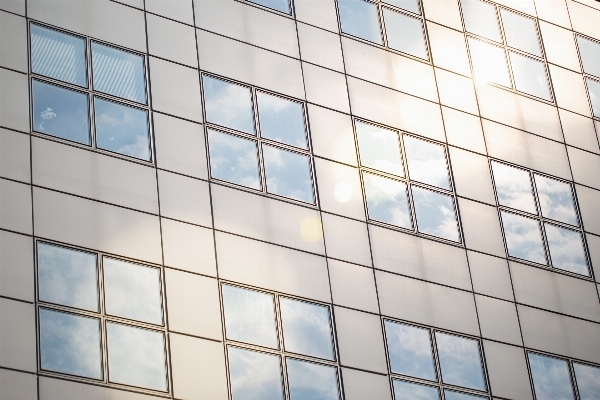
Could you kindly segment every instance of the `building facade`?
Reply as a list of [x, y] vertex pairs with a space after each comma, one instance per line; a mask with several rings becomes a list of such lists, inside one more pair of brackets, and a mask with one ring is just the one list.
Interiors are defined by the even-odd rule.
[[600, 2], [585, 0], [0, 0], [0, 400], [149, 399], [268, 400], [477, 400], [600, 400]]

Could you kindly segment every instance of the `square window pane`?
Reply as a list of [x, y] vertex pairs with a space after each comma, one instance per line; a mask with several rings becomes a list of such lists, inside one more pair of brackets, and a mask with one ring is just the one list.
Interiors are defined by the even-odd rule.
[[537, 32], [535, 20], [523, 16], [504, 9], [500, 9], [507, 45], [512, 47], [541, 57], [542, 56]]
[[479, 341], [475, 340], [439, 332], [435, 332], [438, 353], [442, 377], [442, 381], [446, 383], [478, 390], [486, 390], [486, 385], [483, 372], [480, 355]]
[[262, 147], [264, 160], [267, 190], [268, 192], [308, 203], [314, 204], [314, 198], [310, 160], [308, 156], [285, 150], [264, 144]]
[[460, 0], [466, 30], [477, 35], [493, 40], [497, 42], [502, 42], [495, 8], [492, 4], [483, 2], [478, 0]]
[[439, 400], [440, 398], [438, 388], [419, 384], [400, 380], [393, 380], [394, 400]]
[[283, 400], [284, 397], [281, 379], [281, 368], [279, 356], [271, 355], [232, 347], [228, 347], [230, 377], [232, 397], [233, 400]]
[[83, 87], [87, 87], [86, 59], [86, 43], [85, 39], [70, 35], [40, 26], [33, 24], [31, 26], [31, 64], [32, 72]]
[[214, 178], [248, 187], [261, 190], [261, 185], [258, 166], [258, 149], [255, 141], [209, 129], [208, 131], [210, 156], [211, 176]]
[[257, 92], [257, 98], [261, 135], [262, 137], [304, 149], [307, 149], [307, 143], [304, 116], [304, 109], [303, 104], [261, 92]]
[[290, 394], [290, 400], [339, 400], [338, 389], [337, 368], [288, 358], [286, 361]]
[[456, 216], [454, 206], [453, 198], [450, 196], [413, 186], [412, 191], [418, 229], [421, 232], [435, 236], [458, 242], [460, 240], [459, 236]]
[[495, 162], [491, 162], [493, 174], [499, 204], [533, 214], [537, 214], [529, 173], [526, 171]]
[[433, 380], [437, 380], [431, 347], [430, 333], [428, 329], [420, 328], [390, 321], [385, 321], [385, 330], [391, 371], [396, 373], [424, 379]]
[[386, 0], [385, 2], [389, 4], [408, 11], [412, 12], [416, 14], [420, 14], [420, 12], [418, 0]]
[[545, 228], [552, 265], [553, 267], [583, 275], [589, 276], [589, 271], [587, 265], [581, 234], [576, 231], [560, 227], [550, 224], [545, 224]]
[[393, 180], [370, 174], [365, 173], [363, 176], [369, 219], [375, 220], [405, 228], [412, 229], [412, 220], [408, 200], [406, 183]]
[[535, 174], [534, 178], [542, 215], [545, 217], [576, 226], [580, 225], [574, 208], [571, 186], [570, 184]]
[[103, 257], [105, 304], [107, 314], [123, 317], [159, 325], [163, 323], [161, 294], [160, 273], [159, 268], [153, 268], [109, 258]]
[[404, 142], [410, 179], [449, 190], [451, 188], [449, 179], [444, 146], [435, 144], [408, 136], [404, 136]]
[[96, 43], [92, 43], [93, 85], [95, 90], [106, 93], [142, 104], [147, 104], [145, 76], [144, 57], [114, 48]]
[[340, 16], [341, 26], [343, 32], [378, 44], [382, 44], [382, 40], [379, 21], [378, 9], [376, 5], [370, 2], [362, 0], [338, 0], [338, 7]]
[[227, 339], [240, 341], [272, 348], [278, 348], [278, 342], [275, 323], [274, 302], [273, 295], [240, 288], [227, 285], [222, 285], [226, 332]]
[[459, 392], [448, 390], [444, 390], [445, 398], [445, 400], [472, 400], [483, 399], [487, 399], [487, 397], [478, 396]]
[[404, 175], [397, 132], [385, 129], [361, 122], [356, 121], [356, 129], [358, 140], [361, 165], [403, 177]]
[[512, 86], [509, 76], [504, 49], [472, 38], [468, 38], [470, 52], [474, 75], [474, 79], [484, 82], [489, 82], [499, 84], [508, 87]]
[[533, 59], [513, 52], [509, 52], [516, 88], [517, 90], [546, 100], [551, 100], [548, 84], [545, 66], [542, 62]]
[[47, 134], [80, 143], [90, 145], [89, 120], [89, 109], [88, 96], [82, 93], [33, 80], [33, 98], [34, 130], [38, 132]]
[[97, 255], [93, 254], [39, 242], [37, 246], [38, 272], [38, 288], [40, 300], [62, 305], [93, 311], [98, 311]]
[[425, 43], [423, 29], [421, 20], [398, 12], [393, 11], [387, 8], [383, 8], [383, 12], [388, 44], [390, 48], [424, 59], [428, 59], [428, 56]]
[[250, 88], [228, 82], [207, 76], [203, 76], [203, 83], [205, 100], [206, 116], [207, 122], [213, 123], [243, 132], [255, 135], [255, 130], [252, 100], [252, 94]]
[[581, 400], [592, 400], [600, 398], [600, 368], [593, 366], [574, 362], [573, 365], [577, 383], [577, 387], [579, 392], [579, 396]]
[[250, 0], [251, 2], [262, 5], [269, 8], [288, 14], [292, 13], [291, 12], [290, 5], [288, 1], [289, 0]]
[[595, 76], [600, 77], [600, 43], [578, 36], [577, 37], [577, 42], [582, 63], [584, 72]]
[[536, 262], [542, 264], [546, 264], [546, 259], [540, 230], [539, 221], [503, 211], [501, 211], [501, 217], [504, 230], [506, 243], [509, 255], [515, 257], [530, 261]]
[[102, 379], [102, 372], [100, 342], [100, 320], [46, 309], [39, 309], [40, 323], [41, 369], [98, 379]]
[[109, 379], [112, 382], [152, 389], [163, 391], [167, 390], [165, 362], [164, 333], [108, 322], [106, 325], [107, 331]]
[[332, 360], [334, 359], [334, 355], [332, 342], [329, 307], [285, 298], [280, 298], [280, 308], [284, 339], [284, 346], [286, 351]]
[[600, 82], [593, 80], [589, 78], [586, 78], [586, 83], [592, 107], [593, 115], [596, 117], [600, 117]]
[[148, 161], [151, 159], [150, 154], [149, 131], [148, 126], [148, 114], [146, 110], [139, 109], [110, 101], [105, 100], [95, 97], [95, 115], [97, 147], [129, 156]]
[[536, 398], [540, 400], [552, 400], [557, 399], [564, 400], [575, 399], [571, 384], [568, 361], [564, 360], [532, 353], [528, 353], [529, 361], [535, 394]]

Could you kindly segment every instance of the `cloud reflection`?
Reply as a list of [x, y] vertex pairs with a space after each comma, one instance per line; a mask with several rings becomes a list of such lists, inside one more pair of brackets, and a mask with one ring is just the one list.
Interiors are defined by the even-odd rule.
[[570, 184], [535, 174], [534, 178], [541, 208], [542, 215], [547, 218], [577, 226], [579, 225], [574, 206], [571, 188]]
[[474, 389], [482, 390], [486, 390], [486, 385], [483, 374], [480, 356], [479, 343], [477, 340], [469, 339], [439, 332], [435, 332], [437, 346], [442, 377], [443, 382]]
[[535, 394], [537, 400], [574, 400], [574, 396], [571, 384], [569, 370], [567, 361], [555, 358], [532, 353], [528, 353]]
[[450, 189], [450, 185], [444, 147], [440, 145], [435, 144], [408, 136], [404, 136], [404, 144], [406, 151], [410, 179], [431, 185], [446, 189]]
[[375, 175], [365, 173], [363, 176], [369, 216], [370, 219], [376, 220], [405, 228], [412, 229], [412, 224], [407, 193], [407, 186], [405, 183], [385, 178]]
[[393, 380], [394, 398], [396, 400], [439, 400], [440, 397], [438, 388], [399, 380]]
[[228, 347], [230, 379], [231, 383], [232, 400], [283, 400], [283, 390], [281, 380], [281, 369], [279, 356], [265, 354], [233, 347]]
[[311, 173], [310, 168], [310, 161], [308, 156], [264, 144], [262, 145], [267, 185], [267, 192], [276, 194], [308, 203], [314, 204], [314, 198]]
[[533, 214], [537, 214], [530, 180], [529, 173], [523, 170], [505, 165], [497, 162], [491, 162], [499, 204]]
[[261, 136], [273, 140], [303, 149], [307, 149], [307, 144], [304, 119], [304, 110], [302, 104], [258, 91], [257, 94], [257, 101], [259, 113], [260, 127]]
[[206, 114], [207, 121], [226, 127], [251, 134], [255, 135], [254, 119], [251, 92], [249, 88], [224, 81], [207, 76], [203, 77]]
[[255, 141], [227, 134], [217, 131], [208, 129], [209, 139], [211, 175], [214, 178], [252, 188], [257, 189], [261, 189], [258, 166], [258, 153], [257, 144]]
[[430, 334], [428, 329], [419, 328], [399, 323], [389, 321], [385, 321], [385, 328], [387, 344], [392, 372], [415, 377], [431, 380], [436, 380], [436, 376], [431, 348]]
[[503, 223], [505, 237], [509, 255], [515, 257], [535, 262], [542, 264], [546, 264], [546, 260], [540, 229], [539, 222], [535, 220], [507, 212], [501, 210], [502, 225]]
[[488, 399], [485, 397], [479, 396], [463, 393], [447, 390], [444, 390], [445, 398], [445, 400], [471, 400], [484, 399]]
[[589, 271], [587, 265], [581, 235], [579, 232], [549, 224], [545, 224], [546, 235], [553, 267], [569, 271], [583, 275], [589, 276]]
[[579, 394], [581, 400], [595, 400], [600, 399], [600, 368], [594, 366], [577, 363], [573, 363], [574, 372], [576, 377]]
[[375, 43], [382, 44], [382, 40], [379, 23], [378, 10], [375, 4], [362, 0], [339, 0], [338, 3], [342, 31], [349, 34]]
[[289, 383], [290, 395], [291, 400], [338, 400], [337, 368], [288, 358], [287, 360], [287, 370]]
[[459, 238], [456, 216], [452, 197], [450, 196], [413, 186], [412, 191], [418, 227], [419, 231], [425, 233], [458, 242]]
[[400, 176], [404, 177], [404, 171], [401, 159], [397, 132], [378, 127], [358, 121], [356, 121], [356, 129], [359, 145], [359, 150], [361, 161], [361, 165]]

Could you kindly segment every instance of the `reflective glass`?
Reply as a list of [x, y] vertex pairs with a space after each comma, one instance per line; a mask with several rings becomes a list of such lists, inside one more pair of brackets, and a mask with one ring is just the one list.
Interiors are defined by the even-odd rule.
[[418, 230], [424, 233], [454, 241], [459, 241], [459, 236], [453, 200], [451, 196], [446, 195], [421, 188], [412, 186], [412, 192], [417, 222]]
[[449, 190], [450, 185], [444, 147], [436, 144], [421, 140], [408, 136], [404, 136], [404, 143], [410, 179]]
[[32, 23], [31, 28], [31, 64], [32, 72], [38, 74], [87, 88], [86, 57], [86, 43], [85, 39], [77, 37], [36, 25]]
[[478, 396], [464, 393], [447, 390], [444, 390], [445, 398], [445, 400], [472, 400], [483, 399], [487, 399], [486, 397]]
[[578, 363], [574, 362], [573, 367], [577, 383], [577, 387], [579, 392], [579, 396], [581, 400], [595, 400], [600, 399], [600, 368], [593, 366]]
[[103, 262], [105, 301], [106, 314], [157, 324], [162, 324], [162, 309], [160, 275], [160, 269], [158, 269], [104, 257]]
[[382, 40], [379, 22], [378, 10], [376, 4], [362, 0], [338, 0], [338, 5], [342, 30], [343, 32], [378, 44], [382, 44]]
[[600, 43], [578, 36], [577, 37], [577, 42], [583, 68], [586, 73], [600, 77]]
[[593, 80], [589, 78], [586, 78], [586, 83], [588, 90], [589, 95], [592, 106], [593, 115], [596, 117], [600, 117], [600, 82]]
[[534, 59], [512, 52], [509, 52], [516, 89], [522, 92], [547, 100], [551, 100], [545, 68], [543, 63]]
[[495, 8], [492, 4], [487, 3], [477, 0], [460, 0], [465, 26], [467, 31], [498, 42], [502, 42], [500, 31]]
[[230, 377], [232, 397], [233, 400], [283, 400], [284, 396], [281, 380], [281, 373], [280, 360], [279, 356], [265, 354], [232, 347], [228, 347]]
[[421, 20], [417, 18], [411, 17], [401, 13], [393, 11], [387, 8], [383, 8], [383, 12], [388, 45], [390, 48], [424, 59], [428, 59]]
[[534, 179], [536, 187], [542, 215], [545, 217], [573, 225], [577, 226], [579, 225], [574, 206], [571, 188], [570, 184], [535, 174]]
[[435, 387], [427, 386], [406, 381], [394, 380], [393, 382], [394, 396], [394, 400], [439, 400], [439, 390]]
[[589, 276], [581, 234], [576, 231], [560, 227], [550, 224], [545, 224], [545, 228], [548, 245], [553, 267], [583, 275]]
[[88, 95], [63, 88], [33, 80], [33, 98], [34, 130], [43, 133], [84, 144], [90, 145], [89, 122], [89, 112]]
[[284, 342], [284, 346], [286, 351], [332, 360], [334, 359], [331, 332], [329, 307], [309, 303], [285, 298], [281, 297], [280, 300], [281, 319], [283, 328]]
[[256, 141], [250, 140], [209, 129], [208, 131], [209, 139], [211, 175], [214, 178], [256, 189], [261, 188], [258, 166], [258, 160], [257, 155], [258, 151]]
[[267, 191], [271, 193], [309, 203], [314, 204], [314, 199], [311, 170], [310, 169], [310, 160], [308, 156], [289, 151], [263, 144], [262, 148], [263, 152]]
[[254, 3], [262, 5], [269, 8], [289, 14], [291, 13], [290, 6], [288, 0], [248, 0]]
[[93, 86], [95, 90], [99, 91], [139, 103], [146, 104], [146, 89], [145, 78], [144, 57], [114, 48], [96, 43], [92, 43]]
[[436, 380], [436, 375], [431, 348], [430, 334], [428, 329], [425, 329], [389, 321], [385, 321], [385, 330], [391, 370], [392, 372], [415, 377], [431, 380]]
[[144, 160], [150, 160], [150, 149], [148, 125], [148, 115], [146, 110], [136, 108], [97, 98], [95, 98], [95, 112], [96, 134], [97, 147]]
[[292, 101], [275, 96], [260, 92], [257, 92], [257, 98], [261, 136], [265, 138], [273, 140], [303, 149], [307, 149], [307, 144], [304, 117], [304, 109], [301, 103]]
[[495, 162], [491, 162], [492, 168], [497, 195], [499, 204], [505, 206], [534, 214], [537, 214], [529, 173], [526, 171]]
[[338, 400], [337, 368], [293, 359], [286, 359], [290, 396], [290, 400]]
[[361, 165], [400, 176], [404, 176], [404, 172], [401, 159], [397, 132], [381, 128], [368, 124], [356, 121], [356, 129], [358, 140]]
[[164, 335], [160, 332], [107, 322], [106, 326], [107, 332], [108, 359], [109, 379], [112, 382], [141, 387], [163, 391], [167, 390], [165, 363]]
[[255, 135], [255, 131], [251, 90], [249, 88], [207, 76], [203, 76], [203, 81], [207, 122], [213, 123], [233, 129]]
[[38, 287], [40, 300], [77, 308], [98, 312], [97, 255], [39, 242], [37, 246], [38, 272]]
[[375, 175], [365, 173], [363, 176], [369, 219], [376, 220], [412, 230], [412, 223], [408, 201], [407, 192], [407, 186], [405, 183], [385, 178]]
[[98, 379], [102, 379], [102, 372], [100, 342], [100, 321], [96, 319], [85, 317], [44, 309], [40, 309], [39, 314], [40, 322], [41, 368], [47, 370]]
[[535, 22], [534, 20], [509, 11], [504, 9], [500, 9], [507, 45], [512, 47], [541, 57], [542, 56]]
[[439, 332], [435, 332], [436, 341], [442, 377], [442, 382], [479, 390], [486, 390], [486, 386], [481, 363], [479, 344], [478, 340], [469, 339]]
[[468, 41], [470, 50], [471, 59], [473, 66], [474, 78], [479, 81], [499, 84], [508, 87], [512, 86], [509, 76], [504, 49], [469, 37]]
[[386, 0], [385, 2], [389, 4], [408, 11], [412, 12], [416, 14], [420, 14], [420, 12], [418, 0]]
[[225, 318], [226, 334], [227, 338], [230, 339], [273, 348], [278, 348], [278, 343], [275, 323], [274, 304], [274, 300], [272, 295], [227, 285], [222, 285]]
[[570, 378], [568, 362], [564, 360], [532, 353], [528, 353], [529, 361], [535, 394], [537, 400], [575, 400], [572, 388]]
[[509, 255], [515, 257], [535, 262], [542, 264], [546, 264], [546, 260], [538, 221], [503, 211], [501, 211], [501, 215], [504, 232]]

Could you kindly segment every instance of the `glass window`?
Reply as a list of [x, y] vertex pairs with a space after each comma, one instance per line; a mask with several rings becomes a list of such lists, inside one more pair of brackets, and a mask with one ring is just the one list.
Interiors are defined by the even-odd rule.
[[98, 311], [98, 290], [97, 255], [40, 242], [37, 245], [39, 300], [92, 311]]
[[470, 52], [474, 75], [475, 79], [486, 82], [496, 83], [507, 87], [511, 87], [511, 82], [509, 77], [504, 49], [472, 38], [468, 38]]
[[469, 339], [439, 332], [435, 333], [442, 377], [443, 382], [456, 385], [479, 390], [486, 390], [486, 385], [481, 362], [479, 344], [478, 340]]
[[416, 14], [420, 14], [420, 12], [418, 0], [386, 0], [385, 2], [389, 4], [408, 11], [412, 12]]
[[85, 39], [73, 36], [37, 25], [31, 24], [31, 67], [33, 73], [41, 75], [87, 88], [86, 59], [86, 43]]
[[259, 114], [261, 137], [273, 140], [303, 149], [307, 149], [307, 144], [304, 117], [304, 109], [302, 104], [258, 91], [257, 94], [257, 101]]
[[289, 384], [290, 396], [290, 400], [338, 400], [337, 368], [294, 359], [286, 359]]
[[107, 331], [108, 357], [109, 379], [112, 382], [141, 387], [163, 391], [167, 390], [165, 363], [164, 335], [160, 332], [107, 322]]
[[600, 77], [600, 43], [578, 36], [577, 37], [577, 42], [582, 63], [584, 72], [595, 76]]
[[343, 32], [378, 44], [382, 44], [382, 40], [379, 23], [378, 9], [376, 5], [370, 2], [362, 0], [338, 0], [338, 5], [342, 30]]
[[332, 360], [334, 359], [331, 331], [329, 307], [304, 302], [285, 298], [280, 298], [281, 319], [283, 327], [284, 345], [286, 351]]
[[256, 142], [251, 140], [209, 129], [208, 131], [210, 152], [210, 156], [211, 176], [214, 178], [248, 187], [256, 189], [261, 189], [257, 155], [258, 151]]
[[528, 353], [529, 362], [530, 366], [534, 389], [536, 398], [540, 400], [546, 400], [559, 399], [564, 400], [575, 399], [571, 385], [568, 362], [564, 360], [532, 353]]
[[510, 51], [509, 54], [511, 62], [516, 89], [522, 92], [547, 100], [551, 100], [544, 63], [528, 57]]
[[542, 215], [547, 218], [553, 219], [565, 223], [577, 226], [579, 225], [577, 216], [574, 207], [572, 193], [570, 184], [546, 177], [540, 175], [534, 174], [534, 178], [540, 205]]
[[394, 400], [440, 400], [439, 391], [440, 390], [435, 387], [399, 380], [393, 380]]
[[424, 59], [428, 59], [421, 20], [398, 12], [393, 11], [387, 8], [383, 8], [383, 13], [388, 44], [390, 48]]
[[600, 399], [600, 368], [592, 366], [574, 362], [573, 367], [576, 379], [580, 400], [589, 400]]
[[476, 0], [460, 0], [466, 30], [477, 35], [493, 40], [497, 42], [502, 42], [495, 7], [491, 4]]
[[203, 79], [206, 115], [207, 122], [209, 122], [250, 134], [255, 135], [255, 131], [251, 90], [249, 88], [204, 75]]
[[411, 180], [416, 180], [420, 182], [445, 189], [450, 189], [450, 185], [444, 147], [440, 145], [435, 144], [408, 136], [404, 136], [404, 143], [406, 154], [409, 173]]
[[274, 306], [274, 301], [272, 295], [227, 285], [222, 285], [225, 318], [226, 334], [228, 339], [240, 341], [273, 348], [278, 348], [278, 343], [275, 323]]
[[356, 121], [356, 129], [359, 145], [359, 149], [361, 165], [404, 177], [404, 172], [401, 159], [397, 132], [378, 127], [358, 121]]
[[507, 247], [509, 255], [515, 257], [530, 261], [536, 262], [542, 264], [546, 264], [546, 260], [538, 221], [511, 213], [501, 211], [501, 215]]
[[102, 379], [102, 371], [100, 341], [100, 323], [98, 319], [79, 316], [46, 309], [40, 309], [39, 314], [40, 328], [41, 362], [41, 369], [81, 376], [96, 379]]
[[535, 21], [534, 20], [509, 11], [504, 9], [500, 9], [506, 40], [508, 46], [542, 57]]
[[229, 364], [232, 400], [283, 400], [284, 397], [281, 379], [281, 373], [280, 360], [279, 356], [265, 354], [233, 347], [228, 347]]
[[553, 267], [583, 275], [589, 276], [581, 234], [573, 230], [567, 229], [551, 224], [545, 224], [545, 228], [552, 265]]
[[267, 191], [270, 193], [276, 194], [308, 203], [314, 204], [314, 199], [309, 156], [277, 148], [269, 145], [263, 144], [262, 148], [263, 152]]
[[413, 186], [412, 192], [418, 228], [419, 231], [428, 234], [450, 240], [458, 242], [459, 238], [456, 216], [452, 197], [450, 196]]
[[586, 83], [592, 107], [593, 115], [596, 117], [600, 117], [600, 82], [596, 81], [586, 77]]
[[257, 4], [288, 14], [292, 13], [291, 12], [290, 5], [288, 1], [289, 0], [248, 0], [250, 1]]
[[[385, 331], [390, 362], [390, 368], [392, 372], [424, 379], [432, 380], [436, 380], [436, 374], [431, 347], [430, 334], [428, 329], [420, 328], [390, 321], [384, 321]], [[426, 392], [425, 386], [420, 390]], [[396, 392], [396, 383], [393, 384]], [[395, 397], [398, 398], [397, 392]]]
[[505, 165], [497, 162], [491, 162], [492, 170], [499, 204], [516, 209], [534, 214], [537, 214], [535, 203], [533, 195], [529, 173], [523, 170]]
[[363, 178], [369, 218], [375, 220], [405, 228], [412, 229], [412, 220], [409, 207], [407, 193], [407, 187], [406, 183], [385, 178], [372, 174], [364, 173]]
[[34, 80], [33, 83], [33, 120], [34, 130], [38, 132], [47, 134], [65, 139], [84, 144], [90, 145], [89, 112], [88, 96], [85, 94]]
[[472, 400], [483, 399], [487, 399], [487, 398], [479, 396], [464, 393], [448, 390], [444, 390], [445, 398], [445, 400]]

